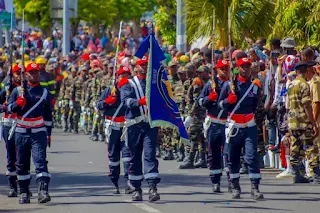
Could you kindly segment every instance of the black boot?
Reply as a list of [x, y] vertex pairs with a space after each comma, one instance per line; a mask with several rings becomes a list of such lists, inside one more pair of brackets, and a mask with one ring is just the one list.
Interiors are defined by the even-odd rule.
[[181, 147], [178, 149], [178, 155], [177, 162], [182, 162], [184, 159], [185, 158], [184, 149], [185, 148]]
[[163, 160], [173, 160], [174, 158], [172, 150], [165, 150], [165, 154], [164, 155]]
[[314, 171], [314, 172], [313, 183], [314, 184], [320, 184], [320, 168], [316, 168], [312, 170]]
[[129, 183], [131, 182], [128, 182], [125, 188], [125, 194], [130, 194], [134, 192], [135, 191], [134, 187]]
[[113, 190], [113, 194], [120, 194], [120, 191], [118, 186], [115, 186]]
[[95, 134], [93, 134], [89, 137], [92, 137], [90, 139], [93, 141], [98, 141], [98, 138], [97, 134], [93, 133]]
[[29, 186], [30, 180], [20, 180], [18, 181], [20, 192], [19, 204], [26, 204], [30, 203], [30, 201]]
[[306, 178], [300, 174], [299, 167], [297, 166], [293, 166], [292, 168], [294, 176], [293, 178], [293, 182], [294, 184], [297, 183], [310, 183], [310, 181]]
[[215, 193], [220, 193], [221, 192], [220, 187], [220, 183], [215, 183], [217, 184], [213, 184], [212, 189], [214, 194]]
[[98, 139], [100, 142], [104, 142], [105, 140], [105, 138], [103, 134], [98, 134]]
[[149, 202], [154, 202], [160, 200], [160, 196], [158, 192], [157, 193], [157, 188], [155, 186], [151, 186], [153, 187], [150, 187], [149, 192]]
[[132, 197], [132, 201], [142, 201], [143, 200], [142, 195], [142, 190], [140, 189], [135, 189], [135, 191], [133, 193]]
[[10, 189], [8, 195], [8, 197], [15, 197], [19, 196], [17, 194], [17, 176], [10, 176], [8, 177]]
[[162, 157], [161, 156], [161, 152], [159, 148], [157, 148], [156, 151], [156, 158]]
[[195, 168], [207, 168], [206, 157], [205, 152], [199, 152], [199, 155], [198, 160], [194, 165]]
[[239, 178], [235, 179], [231, 179], [232, 193], [232, 199], [240, 199], [241, 189], [240, 190]]
[[254, 200], [260, 200], [264, 198], [263, 194], [261, 192], [260, 194], [259, 188], [259, 184], [253, 183], [251, 183], [251, 195]]
[[231, 181], [230, 174], [231, 173], [227, 172], [228, 186], [228, 192], [231, 193], [232, 193], [232, 185]]
[[186, 153], [186, 157], [184, 162], [181, 164], [180, 164], [178, 168], [181, 169], [194, 169], [194, 159], [195, 153], [193, 152], [189, 152], [191, 153]]
[[48, 192], [48, 183], [44, 182], [40, 182], [39, 184], [38, 182], [38, 203], [46, 203], [52, 200], [51, 199], [51, 198]]

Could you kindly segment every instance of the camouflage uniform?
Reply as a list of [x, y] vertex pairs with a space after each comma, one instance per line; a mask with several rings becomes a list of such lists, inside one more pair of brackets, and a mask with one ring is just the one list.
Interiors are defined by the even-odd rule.
[[87, 79], [83, 79], [83, 77], [81, 76], [76, 76], [73, 83], [71, 91], [72, 91], [72, 98], [74, 107], [73, 110], [73, 114], [74, 132], [77, 133], [78, 133], [78, 127], [80, 119], [81, 114], [82, 98], [84, 84], [86, 83]]
[[96, 73], [94, 79], [93, 77], [92, 82], [91, 84], [89, 89], [88, 87], [88, 90], [91, 96], [90, 99], [90, 105], [89, 103], [90, 108], [92, 111], [93, 115], [93, 119], [92, 134], [91, 138], [93, 141], [97, 141], [98, 140], [98, 136], [97, 135], [100, 122], [99, 117], [99, 112], [96, 107], [96, 104], [98, 100], [101, 93], [100, 88], [101, 90], [101, 85], [100, 87], [101, 82], [100, 80], [103, 74], [104, 73], [100, 70], [95, 70], [94, 72]]
[[[189, 144], [185, 144], [186, 158], [185, 164], [180, 165], [179, 169], [190, 168], [189, 166], [185, 167], [185, 165], [193, 165], [190, 167], [193, 167], [194, 160], [196, 152], [198, 148], [199, 153], [203, 153], [205, 150], [205, 146], [203, 132], [203, 125], [206, 115], [206, 109], [198, 105], [196, 100], [200, 94], [203, 87], [207, 82], [197, 76], [192, 82], [192, 83], [188, 90], [186, 103], [187, 101], [186, 109], [188, 112], [188, 114], [192, 119], [191, 123], [187, 130], [190, 142], [190, 146]], [[198, 69], [199, 72], [204, 72], [210, 70], [205, 66], [200, 66]]]
[[300, 77], [298, 77], [290, 83], [287, 90], [288, 98], [289, 109], [288, 116], [288, 125], [291, 136], [290, 164], [292, 167], [296, 178], [301, 178], [304, 171], [298, 169], [306, 155], [308, 162], [309, 168], [318, 176], [320, 175], [319, 168], [319, 155], [318, 150], [316, 146], [314, 146], [314, 142], [312, 126], [305, 111], [305, 105], [311, 104], [310, 88], [306, 80]]
[[[88, 79], [84, 84], [82, 90], [82, 102], [81, 106], [85, 107], [84, 108], [83, 116], [84, 121], [84, 125], [83, 127], [85, 134], [90, 134], [90, 132], [92, 129], [93, 114], [93, 110], [90, 106], [92, 95], [88, 92], [92, 84], [93, 80], [92, 78], [90, 79]], [[90, 70], [89, 73], [93, 73], [93, 70]]]
[[[73, 120], [72, 115], [73, 117], [73, 111], [72, 94], [72, 86], [75, 79], [75, 78], [72, 77], [72, 75], [68, 75], [67, 77], [62, 80], [62, 82], [60, 90], [60, 94], [59, 96], [61, 99], [62, 106], [60, 106], [64, 109], [63, 118], [64, 123], [63, 124], [64, 131], [66, 131], [69, 129], [70, 133], [73, 128]], [[71, 102], [71, 106], [70, 104]]]

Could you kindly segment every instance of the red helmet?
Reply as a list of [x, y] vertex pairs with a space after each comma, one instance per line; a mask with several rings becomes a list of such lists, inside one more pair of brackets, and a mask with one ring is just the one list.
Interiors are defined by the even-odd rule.
[[26, 72], [35, 71], [40, 71], [40, 66], [38, 64], [34, 63], [30, 63], [26, 68]]
[[21, 64], [17, 64], [13, 67], [12, 72], [12, 73], [17, 72], [21, 70], [23, 65]]
[[148, 63], [148, 56], [143, 56], [143, 58], [137, 60], [136, 63], [137, 65], [141, 65], [145, 63]]
[[248, 58], [240, 58], [237, 62], [237, 67], [240, 66], [244, 65], [245, 64], [250, 64], [251, 66], [251, 60]]
[[218, 69], [220, 69], [224, 67], [229, 67], [229, 62], [226, 60], [218, 60], [216, 67]]

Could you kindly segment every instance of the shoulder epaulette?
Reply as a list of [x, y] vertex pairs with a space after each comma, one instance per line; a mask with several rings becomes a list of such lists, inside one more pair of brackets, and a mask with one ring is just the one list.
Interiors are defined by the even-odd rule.
[[256, 79], [253, 80], [253, 84], [257, 85], [260, 89], [262, 86], [260, 80], [256, 78]]

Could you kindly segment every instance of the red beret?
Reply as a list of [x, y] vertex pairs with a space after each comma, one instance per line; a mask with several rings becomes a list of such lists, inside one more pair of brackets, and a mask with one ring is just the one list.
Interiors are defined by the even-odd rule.
[[122, 74], [128, 72], [126, 73], [131, 73], [131, 71], [129, 67], [121, 66], [117, 72], [118, 75]]
[[30, 63], [26, 68], [26, 72], [29, 72], [35, 70], [36, 71], [40, 71], [40, 66], [39, 65], [34, 63]]
[[145, 64], [143, 63], [148, 63], [148, 56], [143, 56], [143, 58], [137, 60], [136, 63], [138, 65]]
[[12, 72], [12, 73], [20, 71], [22, 68], [22, 64], [17, 64], [13, 67]]
[[229, 67], [229, 62], [226, 60], [218, 60], [216, 67], [218, 69], [225, 67]]
[[237, 62], [237, 67], [245, 64], [250, 64], [251, 66], [251, 60], [248, 58], [240, 58]]

